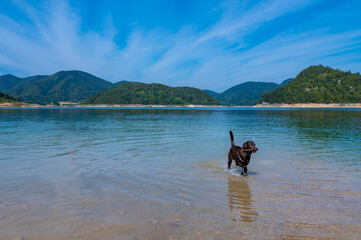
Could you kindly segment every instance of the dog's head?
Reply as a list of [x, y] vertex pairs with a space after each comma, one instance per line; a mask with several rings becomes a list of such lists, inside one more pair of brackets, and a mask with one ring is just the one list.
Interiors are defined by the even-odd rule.
[[245, 149], [245, 152], [254, 153], [258, 151], [258, 149], [253, 141], [248, 141], [243, 144], [243, 149]]

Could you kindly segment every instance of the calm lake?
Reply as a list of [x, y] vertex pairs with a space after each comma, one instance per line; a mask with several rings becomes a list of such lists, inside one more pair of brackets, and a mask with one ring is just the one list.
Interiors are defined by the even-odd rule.
[[[61, 108], [57, 109], [0, 109], [0, 239], [219, 239], [361, 239], [361, 110], [349, 109], [293, 109], [213, 108], [192, 108], [94, 109]], [[226, 169], [227, 155], [231, 145], [229, 131], [233, 131], [237, 146], [248, 140], [253, 140], [260, 151], [252, 155], [247, 177], [240, 176], [241, 170], [233, 164], [231, 171]]]

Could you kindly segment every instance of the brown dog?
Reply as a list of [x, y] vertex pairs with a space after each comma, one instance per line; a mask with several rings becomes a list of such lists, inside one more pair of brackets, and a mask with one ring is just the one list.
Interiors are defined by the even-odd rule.
[[231, 142], [231, 146], [232, 145], [228, 154], [228, 169], [230, 169], [232, 162], [232, 160], [235, 160], [236, 165], [242, 167], [244, 171], [243, 171], [242, 175], [247, 175], [247, 166], [250, 162], [251, 154], [256, 152], [259, 150], [258, 149], [253, 141], [248, 141], [243, 144], [243, 147], [236, 146], [234, 142], [234, 139], [232, 131], [230, 131]]

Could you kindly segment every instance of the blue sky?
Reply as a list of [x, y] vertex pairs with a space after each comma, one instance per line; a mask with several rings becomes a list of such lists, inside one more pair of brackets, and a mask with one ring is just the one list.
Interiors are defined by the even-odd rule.
[[290, 77], [294, 77], [303, 69], [311, 65], [323, 64], [335, 68], [357, 72], [361, 70], [361, 0], [339, 1], [280, 0], [250, 1], [179, 0], [117, 0], [58, 0], [48, 1], [2, 0], [0, 10], [0, 74], [10, 73], [21, 77], [42, 74], [51, 74], [61, 70], [82, 70], [112, 82], [123, 80], [146, 82], [147, 83], [157, 82], [173, 86], [189, 86], [221, 92], [232, 86], [248, 81], [280, 82]]

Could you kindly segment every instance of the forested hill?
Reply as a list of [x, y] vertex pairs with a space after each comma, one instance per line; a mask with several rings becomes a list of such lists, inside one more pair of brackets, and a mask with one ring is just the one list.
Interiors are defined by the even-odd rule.
[[0, 92], [0, 103], [7, 103], [16, 102], [20, 102], [19, 99], [17, 99], [13, 97], [8, 94]]
[[241, 84], [240, 84], [230, 88], [217, 96], [216, 97], [220, 102], [224, 104], [239, 105], [256, 105], [261, 95], [266, 92], [276, 89], [280, 85], [276, 83], [262, 82], [246, 82]]
[[49, 77], [48, 75], [38, 75], [24, 78], [20, 78], [10, 74], [8, 74], [0, 76], [0, 91], [5, 92], [9, 91], [14, 88], [21, 86], [27, 83], [34, 82], [44, 78]]
[[188, 87], [171, 87], [157, 83], [149, 84], [134, 82], [121, 82], [114, 87], [98, 93], [82, 102], [82, 104], [132, 104], [155, 105], [186, 105], [190, 104], [201, 105], [217, 105], [220, 103], [216, 99], [206, 92], [199, 89]]
[[217, 97], [221, 94], [214, 91], [206, 89], [203, 90], [212, 96], [217, 99]]
[[77, 71], [61, 71], [49, 76], [36, 76], [24, 78], [19, 78], [9, 74], [0, 76], [0, 90], [9, 94], [26, 102], [45, 104], [55, 103], [62, 101], [79, 102], [101, 91], [113, 86], [113, 84], [109, 82], [94, 76], [85, 72]]
[[350, 72], [346, 72], [319, 65], [317, 66], [311, 66], [299, 73], [296, 78], [283, 86], [267, 93], [263, 94], [259, 100], [259, 103], [267, 102], [268, 103], [326, 103], [361, 103], [361, 76], [359, 73], [353, 74]]

